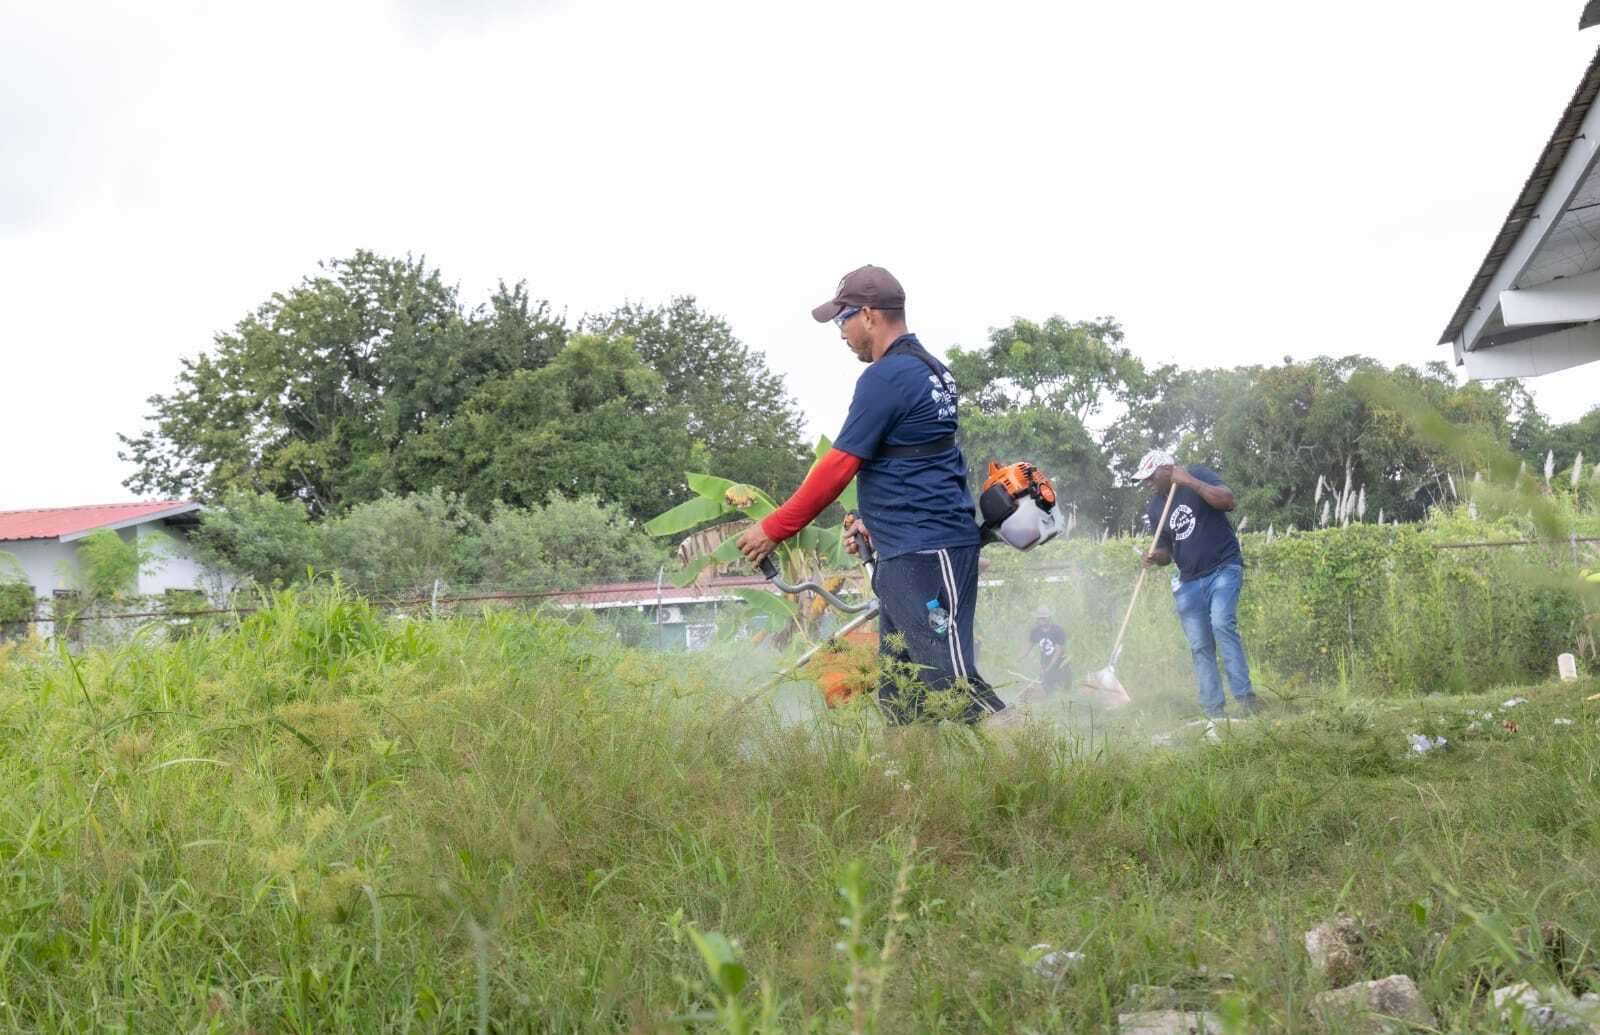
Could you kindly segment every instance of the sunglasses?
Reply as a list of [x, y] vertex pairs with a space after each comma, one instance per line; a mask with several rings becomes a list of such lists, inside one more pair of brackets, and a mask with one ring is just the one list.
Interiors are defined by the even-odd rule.
[[861, 311], [861, 307], [851, 307], [846, 309], [834, 318], [836, 326], [842, 329], [845, 324], [857, 314]]

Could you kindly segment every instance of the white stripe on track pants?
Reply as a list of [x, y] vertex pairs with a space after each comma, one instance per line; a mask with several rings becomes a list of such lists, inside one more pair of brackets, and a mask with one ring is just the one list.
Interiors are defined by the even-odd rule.
[[[969, 699], [959, 718], [971, 724], [1006, 707], [976, 670], [973, 625], [977, 589], [978, 547], [974, 546], [900, 555], [878, 563], [873, 587], [880, 602], [880, 657], [885, 663], [877, 697], [886, 717], [893, 723], [907, 723], [922, 719], [926, 693], [963, 686]], [[917, 686], [901, 688], [895, 669], [905, 672], [909, 665], [916, 674]], [[897, 650], [891, 640], [903, 639]]]

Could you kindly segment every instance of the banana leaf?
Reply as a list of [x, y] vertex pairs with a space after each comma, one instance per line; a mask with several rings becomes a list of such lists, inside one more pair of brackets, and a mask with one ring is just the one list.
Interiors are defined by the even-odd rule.
[[767, 616], [772, 624], [768, 628], [773, 634], [798, 621], [799, 606], [787, 598], [759, 589], [736, 589], [734, 594], [751, 606], [753, 612]]
[[771, 497], [757, 487], [707, 474], [690, 472], [685, 477], [691, 490], [703, 498], [716, 500], [731, 510], [739, 510], [752, 520], [759, 520], [778, 508]]
[[653, 536], [668, 536], [698, 528], [718, 518], [735, 512], [734, 508], [723, 503], [720, 498], [715, 499], [697, 496], [649, 520], [644, 526], [644, 531]]

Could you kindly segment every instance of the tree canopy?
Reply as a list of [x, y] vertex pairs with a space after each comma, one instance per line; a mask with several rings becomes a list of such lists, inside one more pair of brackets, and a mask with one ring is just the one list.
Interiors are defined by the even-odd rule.
[[[122, 438], [133, 490], [226, 504], [201, 547], [270, 583], [299, 577], [312, 550], [303, 518], [325, 523], [367, 505], [451, 514], [449, 520], [481, 523], [591, 497], [635, 525], [691, 497], [684, 472], [712, 473], [784, 498], [802, 480], [812, 457], [802, 438], [803, 418], [780, 376], [718, 316], [687, 295], [656, 306], [630, 302], [569, 322], [521, 283], [501, 283], [475, 307], [426, 260], [362, 253], [323, 264], [317, 273], [270, 297], [180, 368], [172, 391], [151, 397], [148, 425]], [[961, 439], [976, 484], [988, 460], [1030, 459], [1049, 473], [1084, 531], [1134, 527], [1145, 501], [1126, 476], [1144, 451], [1157, 445], [1222, 472], [1254, 526], [1318, 525], [1328, 501], [1405, 521], [1456, 495], [1469, 466], [1420, 440], [1380, 394], [1361, 390], [1362, 379], [1381, 378], [1481, 441], [1516, 450], [1533, 467], [1600, 461], [1600, 407], [1567, 425], [1549, 422], [1518, 383], [1461, 384], [1443, 364], [1391, 368], [1357, 355], [1269, 365], [1188, 370], [1142, 363], [1114, 318], [1077, 321], [1053, 316], [998, 325], [979, 345], [948, 350], [961, 398]], [[267, 536], [260, 544], [244, 542], [249, 528]]]
[[799, 414], [778, 376], [723, 321], [684, 297], [656, 309], [631, 304], [579, 321], [584, 333], [574, 335], [547, 302], [533, 299], [525, 284], [500, 284], [484, 304], [468, 309], [453, 286], [423, 260], [359, 252], [272, 296], [200, 355], [183, 361], [173, 391], [150, 397], [150, 423], [137, 434], [122, 435], [122, 457], [137, 466], [127, 483], [135, 491], [219, 501], [234, 493], [259, 493], [303, 503], [313, 518], [335, 515], [364, 502], [437, 488], [460, 494], [474, 514], [486, 518], [497, 501], [523, 506], [539, 505], [553, 490], [567, 496], [597, 493], [640, 520], [686, 494], [682, 472], [722, 467], [786, 493], [796, 486], [808, 467]]

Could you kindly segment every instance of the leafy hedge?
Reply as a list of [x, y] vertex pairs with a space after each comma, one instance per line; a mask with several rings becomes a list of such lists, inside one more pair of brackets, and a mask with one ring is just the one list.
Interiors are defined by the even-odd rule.
[[[1241, 632], [1258, 681], [1272, 685], [1350, 683], [1372, 692], [1463, 692], [1554, 677], [1557, 654], [1583, 650], [1585, 628], [1600, 615], [1600, 587], [1589, 587], [1579, 577], [1579, 567], [1600, 568], [1594, 544], [1578, 544], [1579, 565], [1569, 544], [1441, 549], [1440, 544], [1532, 538], [1529, 531], [1510, 522], [1477, 521], [1458, 514], [1419, 525], [1360, 525], [1268, 537], [1253, 532], [1242, 537], [1247, 569], [1240, 611]], [[1068, 630], [1075, 659], [1094, 668], [1103, 663], [1139, 569], [1138, 555], [1147, 543], [1123, 537], [1099, 542], [1082, 539], [1053, 543], [1027, 556], [987, 550], [992, 574], [1030, 588], [999, 593], [988, 622], [1007, 628], [1027, 622], [1025, 608], [1048, 603]], [[1148, 686], [1187, 683], [1189, 659], [1169, 598], [1169, 568], [1150, 572], [1131, 627], [1123, 666]], [[1037, 577], [1054, 571], [1059, 583], [1038, 587]], [[1577, 535], [1600, 534], [1584, 524]]]
[[1560, 585], [1563, 549], [1540, 546], [1440, 549], [1441, 533], [1425, 526], [1382, 527], [1362, 525], [1252, 544], [1253, 568], [1241, 606], [1241, 622], [1258, 657], [1279, 670], [1321, 680], [1357, 673], [1366, 686], [1384, 690], [1467, 691], [1552, 676], [1557, 653], [1573, 649], [1584, 616], [1576, 570], [1566, 572], [1568, 585]]
[[35, 593], [30, 585], [20, 582], [0, 582], [0, 623], [25, 622], [32, 618], [36, 604]]

